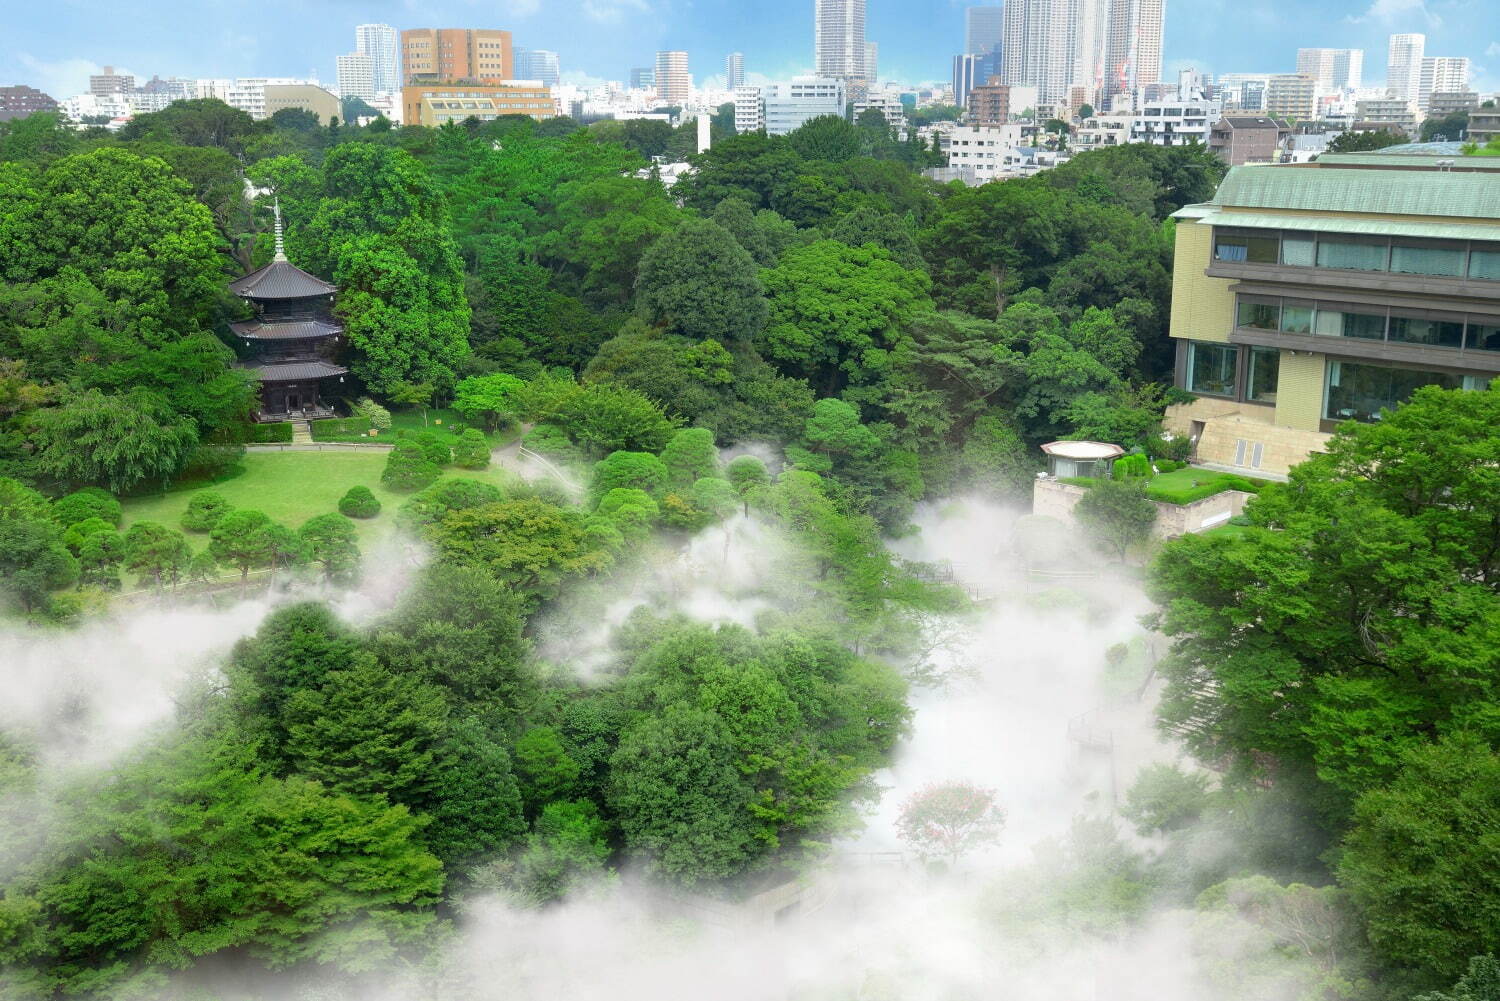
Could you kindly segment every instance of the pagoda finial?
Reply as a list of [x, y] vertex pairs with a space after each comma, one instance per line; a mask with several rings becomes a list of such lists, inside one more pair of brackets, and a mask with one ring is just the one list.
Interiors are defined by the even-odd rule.
[[274, 256], [273, 260], [283, 262], [287, 261], [284, 248], [283, 229], [282, 219], [278, 197], [274, 203]]

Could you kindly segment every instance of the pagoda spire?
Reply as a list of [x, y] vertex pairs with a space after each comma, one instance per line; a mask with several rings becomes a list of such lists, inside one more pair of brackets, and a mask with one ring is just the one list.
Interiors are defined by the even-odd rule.
[[274, 203], [274, 255], [273, 260], [284, 262], [288, 260], [284, 250], [283, 225], [279, 204], [279, 196]]

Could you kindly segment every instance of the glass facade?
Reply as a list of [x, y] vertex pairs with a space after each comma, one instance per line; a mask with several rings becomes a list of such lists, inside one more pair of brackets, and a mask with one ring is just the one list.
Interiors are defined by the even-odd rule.
[[1424, 314], [1375, 306], [1240, 296], [1236, 305], [1236, 327], [1397, 343], [1456, 350], [1500, 351], [1500, 317], [1434, 313]]
[[1401, 316], [1394, 313], [1390, 319], [1388, 340], [1396, 342], [1454, 348], [1459, 348], [1463, 345], [1464, 322]]
[[1279, 330], [1280, 304], [1275, 302], [1261, 302], [1253, 300], [1240, 299], [1237, 308], [1237, 325], [1241, 327], [1274, 330]]
[[1396, 244], [1392, 248], [1390, 268], [1391, 272], [1425, 275], [1460, 277], [1464, 276], [1465, 256], [1462, 248], [1419, 247]]
[[1215, 230], [1214, 261], [1230, 263], [1278, 263], [1292, 267], [1307, 267], [1500, 281], [1500, 244], [1456, 240], [1448, 241], [1369, 237], [1349, 235], [1268, 231], [1249, 233]]
[[1420, 387], [1434, 384], [1449, 389], [1464, 388], [1473, 382], [1462, 375], [1330, 360], [1327, 367], [1327, 381], [1325, 418], [1331, 420], [1354, 420], [1368, 422], [1381, 420], [1381, 410], [1393, 408], [1406, 400]]
[[1387, 247], [1384, 243], [1342, 242], [1319, 239], [1316, 258], [1318, 267], [1344, 270], [1383, 271], [1387, 268]]
[[1314, 310], [1314, 306], [1310, 304], [1285, 303], [1282, 307], [1281, 323], [1280, 328], [1283, 332], [1302, 334], [1312, 333]]
[[1187, 389], [1193, 393], [1218, 396], [1234, 396], [1236, 392], [1236, 372], [1238, 348], [1232, 345], [1197, 342], [1190, 342], [1188, 347], [1187, 370]]
[[1217, 237], [1215, 245], [1215, 259], [1220, 261], [1276, 264], [1278, 260], [1278, 238], [1274, 236], [1248, 236], [1224, 235]]
[[1384, 339], [1386, 326], [1386, 316], [1382, 314], [1372, 314], [1352, 312], [1336, 309], [1321, 308], [1317, 311], [1316, 322], [1316, 333], [1324, 336], [1333, 336], [1380, 340]]
[[1272, 403], [1276, 401], [1279, 372], [1280, 349], [1252, 345], [1249, 352], [1249, 363], [1247, 399], [1264, 403]]

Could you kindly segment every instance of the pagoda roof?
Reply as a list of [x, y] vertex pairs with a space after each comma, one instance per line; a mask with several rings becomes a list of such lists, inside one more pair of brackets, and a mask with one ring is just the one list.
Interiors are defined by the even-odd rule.
[[230, 283], [229, 288], [235, 295], [254, 300], [297, 299], [328, 295], [336, 293], [336, 287], [296, 267], [283, 258], [276, 258], [266, 265]]
[[342, 326], [334, 322], [323, 320], [293, 320], [274, 322], [265, 322], [259, 319], [231, 322], [230, 329], [240, 337], [252, 340], [296, 340], [325, 338], [342, 332]]
[[256, 366], [247, 366], [247, 370], [262, 382], [281, 382], [317, 379], [347, 374], [347, 369], [322, 361], [303, 361], [260, 365]]

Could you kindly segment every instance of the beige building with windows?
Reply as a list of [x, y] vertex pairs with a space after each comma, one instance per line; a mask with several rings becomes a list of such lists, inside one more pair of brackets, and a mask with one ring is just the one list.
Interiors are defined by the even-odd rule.
[[491, 29], [441, 29], [421, 28], [402, 30], [400, 36], [402, 84], [456, 80], [492, 83], [513, 79], [515, 72], [512, 38], [510, 31]]
[[461, 122], [472, 117], [482, 121], [491, 121], [504, 116], [527, 115], [539, 120], [556, 117], [556, 103], [549, 88], [535, 81], [513, 81], [506, 84], [488, 85], [461, 83], [412, 84], [402, 89], [403, 124], [438, 127], [448, 122]]
[[1233, 167], [1211, 202], [1183, 207], [1177, 214], [1171, 333], [1177, 345], [1175, 383], [1197, 399], [1168, 409], [1168, 429], [1195, 438], [1198, 462], [1279, 474], [1321, 448], [1332, 431], [1344, 420], [1375, 422], [1423, 385], [1478, 389], [1500, 374], [1500, 159], [1377, 153], [1325, 155], [1312, 164]]
[[277, 111], [293, 108], [309, 111], [317, 115], [320, 123], [326, 125], [334, 118], [341, 116], [341, 98], [320, 87], [312, 84], [267, 84], [264, 88], [264, 115], [271, 118]]

